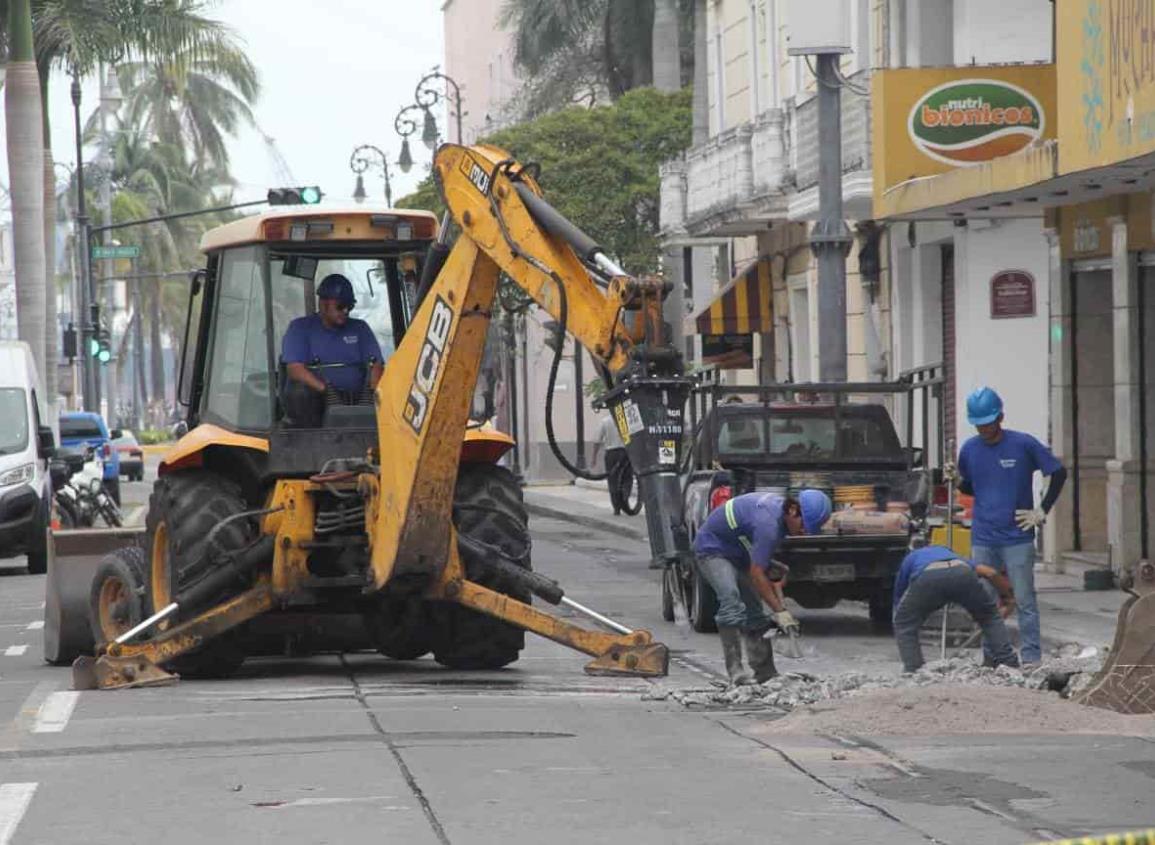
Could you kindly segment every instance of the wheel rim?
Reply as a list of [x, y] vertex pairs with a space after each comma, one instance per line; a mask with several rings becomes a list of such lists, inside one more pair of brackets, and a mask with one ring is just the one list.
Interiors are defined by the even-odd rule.
[[[154, 534], [152, 548], [150, 574], [151, 594], [153, 601], [152, 614], [171, 604], [171, 598], [167, 527], [166, 522], [162, 521], [157, 524]], [[158, 630], [166, 630], [169, 626], [169, 621], [165, 620], [157, 624]]]
[[104, 580], [101, 586], [98, 605], [100, 629], [106, 642], [112, 642], [131, 627], [130, 611], [131, 607], [131, 587], [117, 577], [109, 577]]

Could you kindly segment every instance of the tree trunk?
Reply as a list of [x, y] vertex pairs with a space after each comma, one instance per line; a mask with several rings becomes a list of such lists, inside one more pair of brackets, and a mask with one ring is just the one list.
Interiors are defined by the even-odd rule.
[[655, 0], [653, 29], [652, 34], [652, 75], [654, 88], [663, 92], [677, 92], [681, 86], [681, 58], [679, 32], [679, 0]]
[[47, 385], [45, 353], [46, 279], [44, 232], [43, 181], [43, 122], [39, 74], [34, 58], [30, 0], [10, 0], [8, 10], [9, 54], [4, 95], [7, 132], [7, 154], [13, 224], [13, 243], [19, 337], [31, 346], [42, 385]]
[[[163, 352], [161, 340], [160, 284], [149, 285], [149, 342], [151, 381], [151, 396], [154, 403], [161, 409], [166, 409], [166, 391]], [[160, 410], [154, 422], [159, 425], [165, 422], [164, 411]]]
[[50, 121], [48, 107], [48, 89], [49, 67], [39, 68], [41, 91], [41, 105], [43, 116], [43, 209], [45, 252], [45, 367], [46, 371], [45, 394], [46, 410], [51, 420], [55, 418], [56, 404], [59, 393], [58, 380], [59, 338], [57, 313], [58, 301], [56, 278], [56, 240], [57, 210], [54, 162], [51, 145]]
[[694, 0], [694, 62], [692, 100], [692, 142], [695, 146], [705, 143], [709, 136], [708, 76], [707, 41], [708, 0]]

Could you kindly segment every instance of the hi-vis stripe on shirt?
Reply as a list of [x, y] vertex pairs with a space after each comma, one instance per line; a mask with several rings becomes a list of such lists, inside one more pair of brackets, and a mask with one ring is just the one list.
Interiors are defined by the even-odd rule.
[[[734, 500], [730, 499], [725, 503], [724, 510], [728, 526], [733, 530], [737, 531], [738, 525], [734, 508]], [[749, 553], [752, 549], [752, 544], [750, 540], [739, 533], [737, 537], [739, 541], [747, 551]]]

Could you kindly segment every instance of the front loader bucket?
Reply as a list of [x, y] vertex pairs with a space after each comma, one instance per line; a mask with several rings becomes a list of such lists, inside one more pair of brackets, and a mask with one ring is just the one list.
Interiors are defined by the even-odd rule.
[[1089, 687], [1074, 698], [1076, 702], [1128, 714], [1155, 714], [1155, 590], [1130, 596], [1120, 610], [1114, 640], [1106, 662]]
[[584, 670], [588, 675], [601, 676], [664, 677], [668, 674], [669, 656], [668, 647], [660, 643], [649, 643], [644, 645], [626, 646], [614, 646], [585, 666]]
[[97, 658], [86, 656], [77, 657], [72, 666], [74, 690], [116, 689], [149, 686], [158, 686], [174, 683], [179, 680], [179, 676], [165, 671], [142, 656], [111, 657], [107, 654]]

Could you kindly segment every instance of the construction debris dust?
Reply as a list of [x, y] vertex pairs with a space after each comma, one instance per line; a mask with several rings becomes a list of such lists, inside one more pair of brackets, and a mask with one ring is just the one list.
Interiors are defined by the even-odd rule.
[[762, 709], [786, 711], [788, 715], [769, 724], [766, 730], [777, 733], [829, 733], [926, 735], [960, 733], [1045, 733], [1078, 731], [1096, 733], [1155, 734], [1155, 716], [1127, 716], [1077, 705], [1065, 699], [1088, 683], [1103, 661], [1097, 656], [1057, 656], [1025, 672], [1007, 667], [988, 669], [965, 657], [930, 663], [911, 675], [876, 675], [854, 672], [826, 677], [791, 672], [756, 686], [653, 690], [646, 698], [676, 701], [691, 709]]

